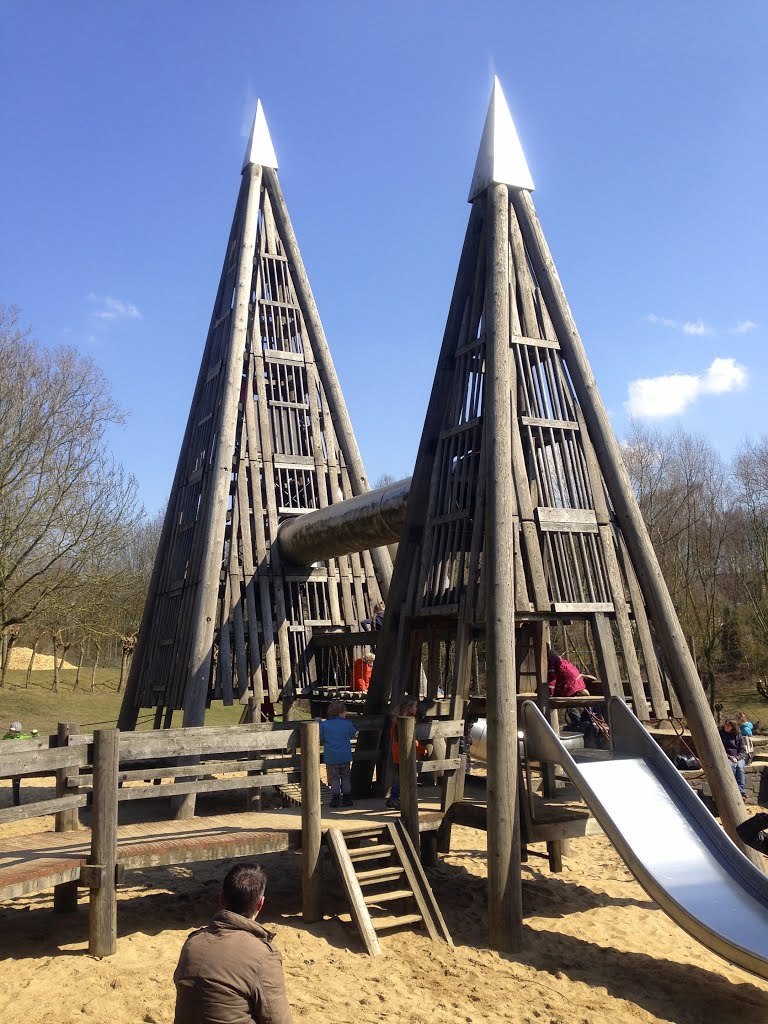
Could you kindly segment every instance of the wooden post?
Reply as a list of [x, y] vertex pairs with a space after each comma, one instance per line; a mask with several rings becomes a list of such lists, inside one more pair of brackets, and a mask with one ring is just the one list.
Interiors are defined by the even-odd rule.
[[619, 523], [669, 671], [681, 700], [698, 756], [706, 772], [726, 832], [752, 862], [763, 870], [762, 856], [745, 846], [736, 832], [736, 825], [745, 818], [744, 807], [709, 708], [706, 697], [635, 497], [619, 447], [603, 404], [577, 328], [529, 193], [522, 190], [513, 192], [513, 201], [535, 274], [551, 315], [617, 519]]
[[89, 954], [102, 957], [116, 953], [117, 919], [115, 876], [117, 853], [118, 771], [119, 759], [119, 730], [113, 729], [96, 731], [94, 735], [93, 772], [94, 776], [93, 797], [91, 853], [89, 864], [97, 867], [100, 872], [100, 885], [90, 890], [89, 918]]
[[303, 920], [309, 924], [321, 919], [322, 884], [321, 869], [321, 844], [322, 840], [320, 782], [320, 748], [319, 723], [315, 721], [301, 723], [300, 729], [301, 767], [302, 871], [302, 900]]
[[415, 719], [411, 716], [400, 716], [397, 721], [399, 752], [400, 802], [402, 820], [413, 842], [415, 850], [419, 850], [419, 820], [417, 782], [417, 762], [415, 740]]
[[[212, 454], [210, 476], [202, 491], [200, 513], [205, 523], [202, 545], [203, 554], [194, 606], [188, 684], [185, 696], [183, 723], [185, 727], [202, 726], [204, 722], [217, 605], [226, 525], [226, 510], [232, 478], [232, 454], [234, 449], [237, 420], [237, 407], [241, 392], [243, 367], [251, 298], [261, 182], [261, 167], [251, 164], [243, 171], [248, 178], [245, 218], [242, 235], [231, 331], [225, 365], [221, 370], [226, 376], [225, 393], [217, 413], [216, 448]], [[188, 804], [194, 805], [194, 798], [185, 802], [185, 816], [190, 816]]]
[[[262, 810], [262, 788], [256, 787], [245, 791], [245, 811], [254, 812]], [[254, 724], [257, 720], [260, 703], [254, 696], [248, 696], [245, 718], [245, 724]], [[258, 771], [249, 771], [248, 776], [256, 776], [260, 774]]]
[[487, 675], [487, 719], [488, 739], [487, 820], [489, 941], [492, 948], [504, 952], [516, 952], [522, 944], [522, 897], [520, 867], [519, 823], [517, 817], [518, 754], [515, 681], [514, 524], [513, 494], [509, 484], [512, 464], [510, 382], [509, 273], [509, 203], [507, 186], [495, 183], [488, 187], [487, 268], [484, 319], [487, 341], [485, 376], [485, 403], [487, 458], [485, 469], [487, 493], [484, 556]]
[[[54, 911], [58, 913], [74, 912], [77, 908], [77, 896], [78, 882], [74, 881], [60, 884], [54, 887]], [[77, 831], [79, 823], [79, 815], [78, 808], [71, 808], [56, 812], [55, 821], [55, 832], [61, 832]], [[56, 797], [71, 795], [73, 791], [68, 784], [69, 778], [75, 775], [76, 770], [71, 768], [61, 768], [56, 771]], [[59, 748], [67, 746], [69, 737], [79, 732], [79, 724], [72, 722], [59, 722], [57, 730], [57, 744]]]

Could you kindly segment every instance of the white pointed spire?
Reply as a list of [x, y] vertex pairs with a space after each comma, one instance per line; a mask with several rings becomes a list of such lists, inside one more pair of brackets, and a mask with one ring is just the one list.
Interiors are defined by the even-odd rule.
[[468, 197], [470, 202], [493, 182], [502, 183], [515, 188], [533, 191], [534, 185], [515, 127], [498, 78], [494, 75], [494, 85]]
[[275, 169], [279, 167], [264, 113], [260, 99], [259, 99], [243, 164], [243, 170], [250, 164], [258, 164]]

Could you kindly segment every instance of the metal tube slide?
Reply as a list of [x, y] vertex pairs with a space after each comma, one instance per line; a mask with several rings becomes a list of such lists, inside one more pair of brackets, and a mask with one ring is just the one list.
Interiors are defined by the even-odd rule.
[[409, 478], [398, 482], [313, 511], [296, 516], [283, 523], [279, 529], [277, 541], [282, 559], [296, 566], [305, 566], [337, 556], [397, 543], [404, 520], [411, 480]]

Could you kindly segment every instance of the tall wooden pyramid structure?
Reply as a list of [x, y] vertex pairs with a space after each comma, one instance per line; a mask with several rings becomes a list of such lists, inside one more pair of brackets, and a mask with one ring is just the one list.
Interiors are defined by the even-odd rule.
[[742, 815], [739, 795], [623, 465], [622, 459], [531, 199], [532, 181], [505, 99], [496, 80], [470, 192], [471, 211], [415, 469], [369, 696], [369, 709], [376, 712], [392, 694], [419, 692], [421, 667], [428, 665], [428, 697], [443, 689], [452, 700], [451, 717], [460, 719], [468, 692], [472, 644], [484, 645], [488, 734], [488, 851], [490, 939], [497, 949], [517, 949], [522, 921], [516, 799], [518, 763], [516, 706], [522, 663], [532, 667], [536, 691], [546, 700], [548, 630], [576, 622], [590, 634], [605, 689], [630, 701], [640, 719], [685, 714], [729, 832]]
[[119, 723], [121, 728], [134, 728], [140, 708], [155, 708], [155, 726], [169, 725], [173, 710], [184, 708], [184, 725], [202, 725], [207, 704], [214, 698], [228, 704], [254, 696], [257, 705], [291, 694], [305, 682], [307, 644], [315, 627], [358, 627], [388, 587], [392, 564], [386, 548], [346, 555], [304, 568], [282, 564], [276, 538], [282, 521], [369, 490], [364, 468], [276, 172], [277, 162], [260, 101], [242, 169], [242, 180], [214, 306]]

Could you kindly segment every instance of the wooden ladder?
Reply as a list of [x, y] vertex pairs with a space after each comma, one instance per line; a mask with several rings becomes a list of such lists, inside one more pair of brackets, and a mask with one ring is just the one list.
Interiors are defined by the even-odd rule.
[[[343, 885], [350, 908], [352, 920], [369, 955], [374, 956], [381, 953], [377, 933], [401, 927], [421, 926], [434, 941], [440, 938], [453, 945], [450, 935], [409, 834], [401, 820], [346, 832], [332, 827], [326, 833], [326, 840]], [[347, 840], [356, 840], [360, 844], [350, 849]], [[397, 913], [390, 907], [392, 903], [399, 904]]]

